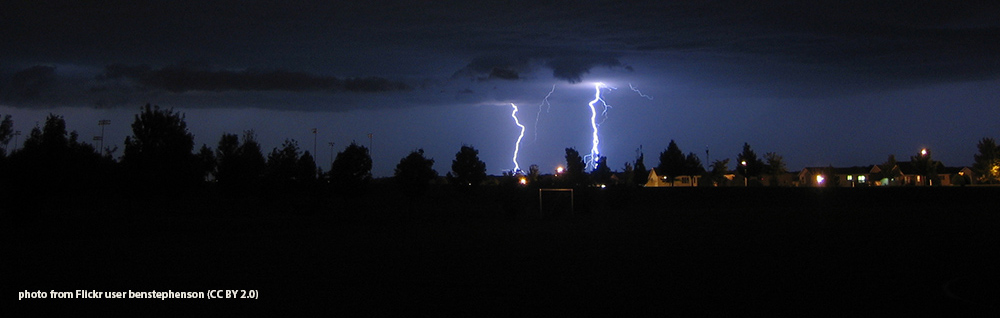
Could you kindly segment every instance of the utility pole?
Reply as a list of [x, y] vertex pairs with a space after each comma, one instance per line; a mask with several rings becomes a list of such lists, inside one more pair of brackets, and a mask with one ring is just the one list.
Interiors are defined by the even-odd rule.
[[15, 137], [14, 148], [12, 152], [17, 150], [18, 140], [18, 136], [22, 135], [21, 134], [21, 131], [18, 130], [14, 132], [13, 136]]
[[706, 156], [706, 167], [711, 167], [711, 163], [709, 153], [709, 147], [710, 146], [706, 145], [706, 150], [705, 148]]
[[104, 138], [104, 134], [105, 126], [110, 125], [110, 120], [105, 119], [99, 120], [98, 126], [101, 126], [100, 145], [100, 153], [105, 153], [104, 142], [103, 143]]
[[372, 157], [373, 139], [373, 133], [368, 133], [368, 137], [370, 141], [370, 144], [368, 149], [369, 153], [369, 156]]
[[317, 128], [312, 128], [312, 132], [314, 135], [314, 147], [313, 156], [315, 159], [315, 156], [317, 152], [317, 135], [318, 131]]
[[334, 142], [328, 142], [328, 143], [330, 147], [330, 165], [332, 168], [332, 163], [334, 159]]

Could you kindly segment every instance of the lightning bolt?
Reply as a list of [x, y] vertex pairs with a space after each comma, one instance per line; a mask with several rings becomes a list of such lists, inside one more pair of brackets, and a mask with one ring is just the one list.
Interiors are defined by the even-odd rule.
[[644, 94], [636, 87], [635, 87], [630, 83], [629, 82], [629, 86], [631, 90], [637, 93], [642, 97], [646, 98], [649, 100], [653, 100], [653, 97]]
[[516, 115], [518, 111], [518, 107], [514, 103], [510, 103], [513, 109], [511, 116], [514, 120], [515, 124], [521, 129], [519, 136], [516, 143], [515, 142], [515, 147], [512, 160], [514, 164], [514, 168], [512, 172], [517, 173], [521, 171], [518, 164], [517, 159], [518, 154], [519, 150], [519, 145], [522, 139], [524, 134], [525, 128], [519, 121]]
[[602, 116], [606, 118], [607, 109], [610, 108], [601, 96], [601, 89], [608, 87], [604, 84], [599, 82], [595, 84], [595, 96], [593, 100], [588, 103], [590, 109], [592, 114], [591, 118], [592, 134], [592, 148], [590, 154], [584, 157], [587, 164], [593, 168], [596, 168], [600, 156], [599, 146], [600, 142], [598, 129], [599, 125], [597, 121], [598, 115], [595, 105], [599, 102], [603, 103], [604, 109]]
[[546, 95], [542, 101], [539, 106], [538, 113], [537, 112], [534, 128], [534, 138], [532, 142], [537, 142], [537, 132], [538, 132], [537, 128], [540, 116], [541, 116], [542, 108], [544, 106], [548, 106], [546, 109], [546, 113], [550, 112], [551, 105], [548, 99], [553, 93], [557, 85], [553, 84], [550, 92]]

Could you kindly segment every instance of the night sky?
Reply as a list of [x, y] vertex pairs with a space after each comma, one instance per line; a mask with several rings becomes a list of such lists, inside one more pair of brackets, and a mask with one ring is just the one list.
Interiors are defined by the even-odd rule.
[[[1000, 3], [994, 1], [822, 1], [435, 1], [431, 2], [367, 1], [115, 1], [11, 1], [0, 6], [0, 114], [11, 114], [21, 139], [50, 113], [61, 114], [86, 142], [99, 133], [98, 119], [111, 119], [106, 134], [107, 145], [121, 145], [139, 108], [147, 103], [182, 111], [197, 144], [215, 147], [222, 134], [254, 129], [266, 152], [290, 137], [311, 153], [315, 142], [310, 128], [318, 128], [316, 161], [328, 171], [332, 141], [339, 152], [353, 140], [366, 146], [373, 132], [374, 176], [390, 176], [399, 160], [418, 147], [436, 161], [434, 168], [443, 176], [463, 143], [477, 148], [491, 175], [513, 168], [511, 157], [519, 130], [511, 117], [511, 103], [520, 106], [519, 121], [526, 126], [519, 162], [523, 169], [537, 163], [545, 173], [564, 163], [564, 148], [573, 147], [586, 155], [591, 147], [590, 102], [596, 81], [615, 88], [602, 91], [610, 108], [600, 128], [600, 149], [612, 169], [620, 171], [641, 144], [651, 167], [672, 138], [685, 153], [695, 152], [703, 161], [735, 157], [747, 141], [759, 155], [777, 151], [793, 171], [806, 166], [846, 166], [880, 164], [891, 153], [903, 162], [925, 147], [947, 166], [970, 165], [981, 137], [1000, 138]], [[648, 100], [630, 89], [630, 85], [653, 98]]]

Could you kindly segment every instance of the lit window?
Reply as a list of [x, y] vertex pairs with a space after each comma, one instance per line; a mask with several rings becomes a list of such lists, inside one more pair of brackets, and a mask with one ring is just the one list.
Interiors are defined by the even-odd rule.
[[816, 175], [816, 180], [817, 184], [822, 184], [825, 179], [822, 175]]
[[862, 183], [866, 182], [866, 176], [862, 175], [861, 175], [859, 176], [858, 177], [858, 181]]
[[848, 175], [847, 178], [848, 181], [853, 181], [853, 175]]

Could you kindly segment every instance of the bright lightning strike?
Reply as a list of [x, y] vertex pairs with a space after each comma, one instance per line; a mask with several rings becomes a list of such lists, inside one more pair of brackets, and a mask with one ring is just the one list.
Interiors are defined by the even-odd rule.
[[609, 88], [603, 83], [599, 82], [595, 84], [595, 98], [588, 104], [592, 113], [591, 119], [592, 133], [592, 148], [590, 154], [584, 157], [588, 165], [596, 169], [597, 164], [600, 157], [599, 144], [600, 143], [597, 118], [598, 117], [595, 105], [596, 103], [601, 102], [604, 106], [604, 111], [601, 116], [606, 116], [607, 109], [610, 108], [601, 96], [601, 88]]
[[649, 100], [653, 100], [653, 97], [643, 94], [639, 89], [635, 87], [630, 83], [629, 84], [630, 89], [638, 94], [642, 97], [646, 98]]
[[515, 142], [515, 147], [512, 160], [514, 164], [513, 172], [516, 173], [520, 172], [521, 170], [518, 165], [517, 158], [519, 150], [519, 145], [522, 139], [524, 134], [525, 128], [519, 121], [516, 115], [518, 111], [518, 107], [515, 104], [511, 103], [513, 110], [511, 116], [514, 120], [516, 125], [521, 128], [519, 136], [516, 143]]

